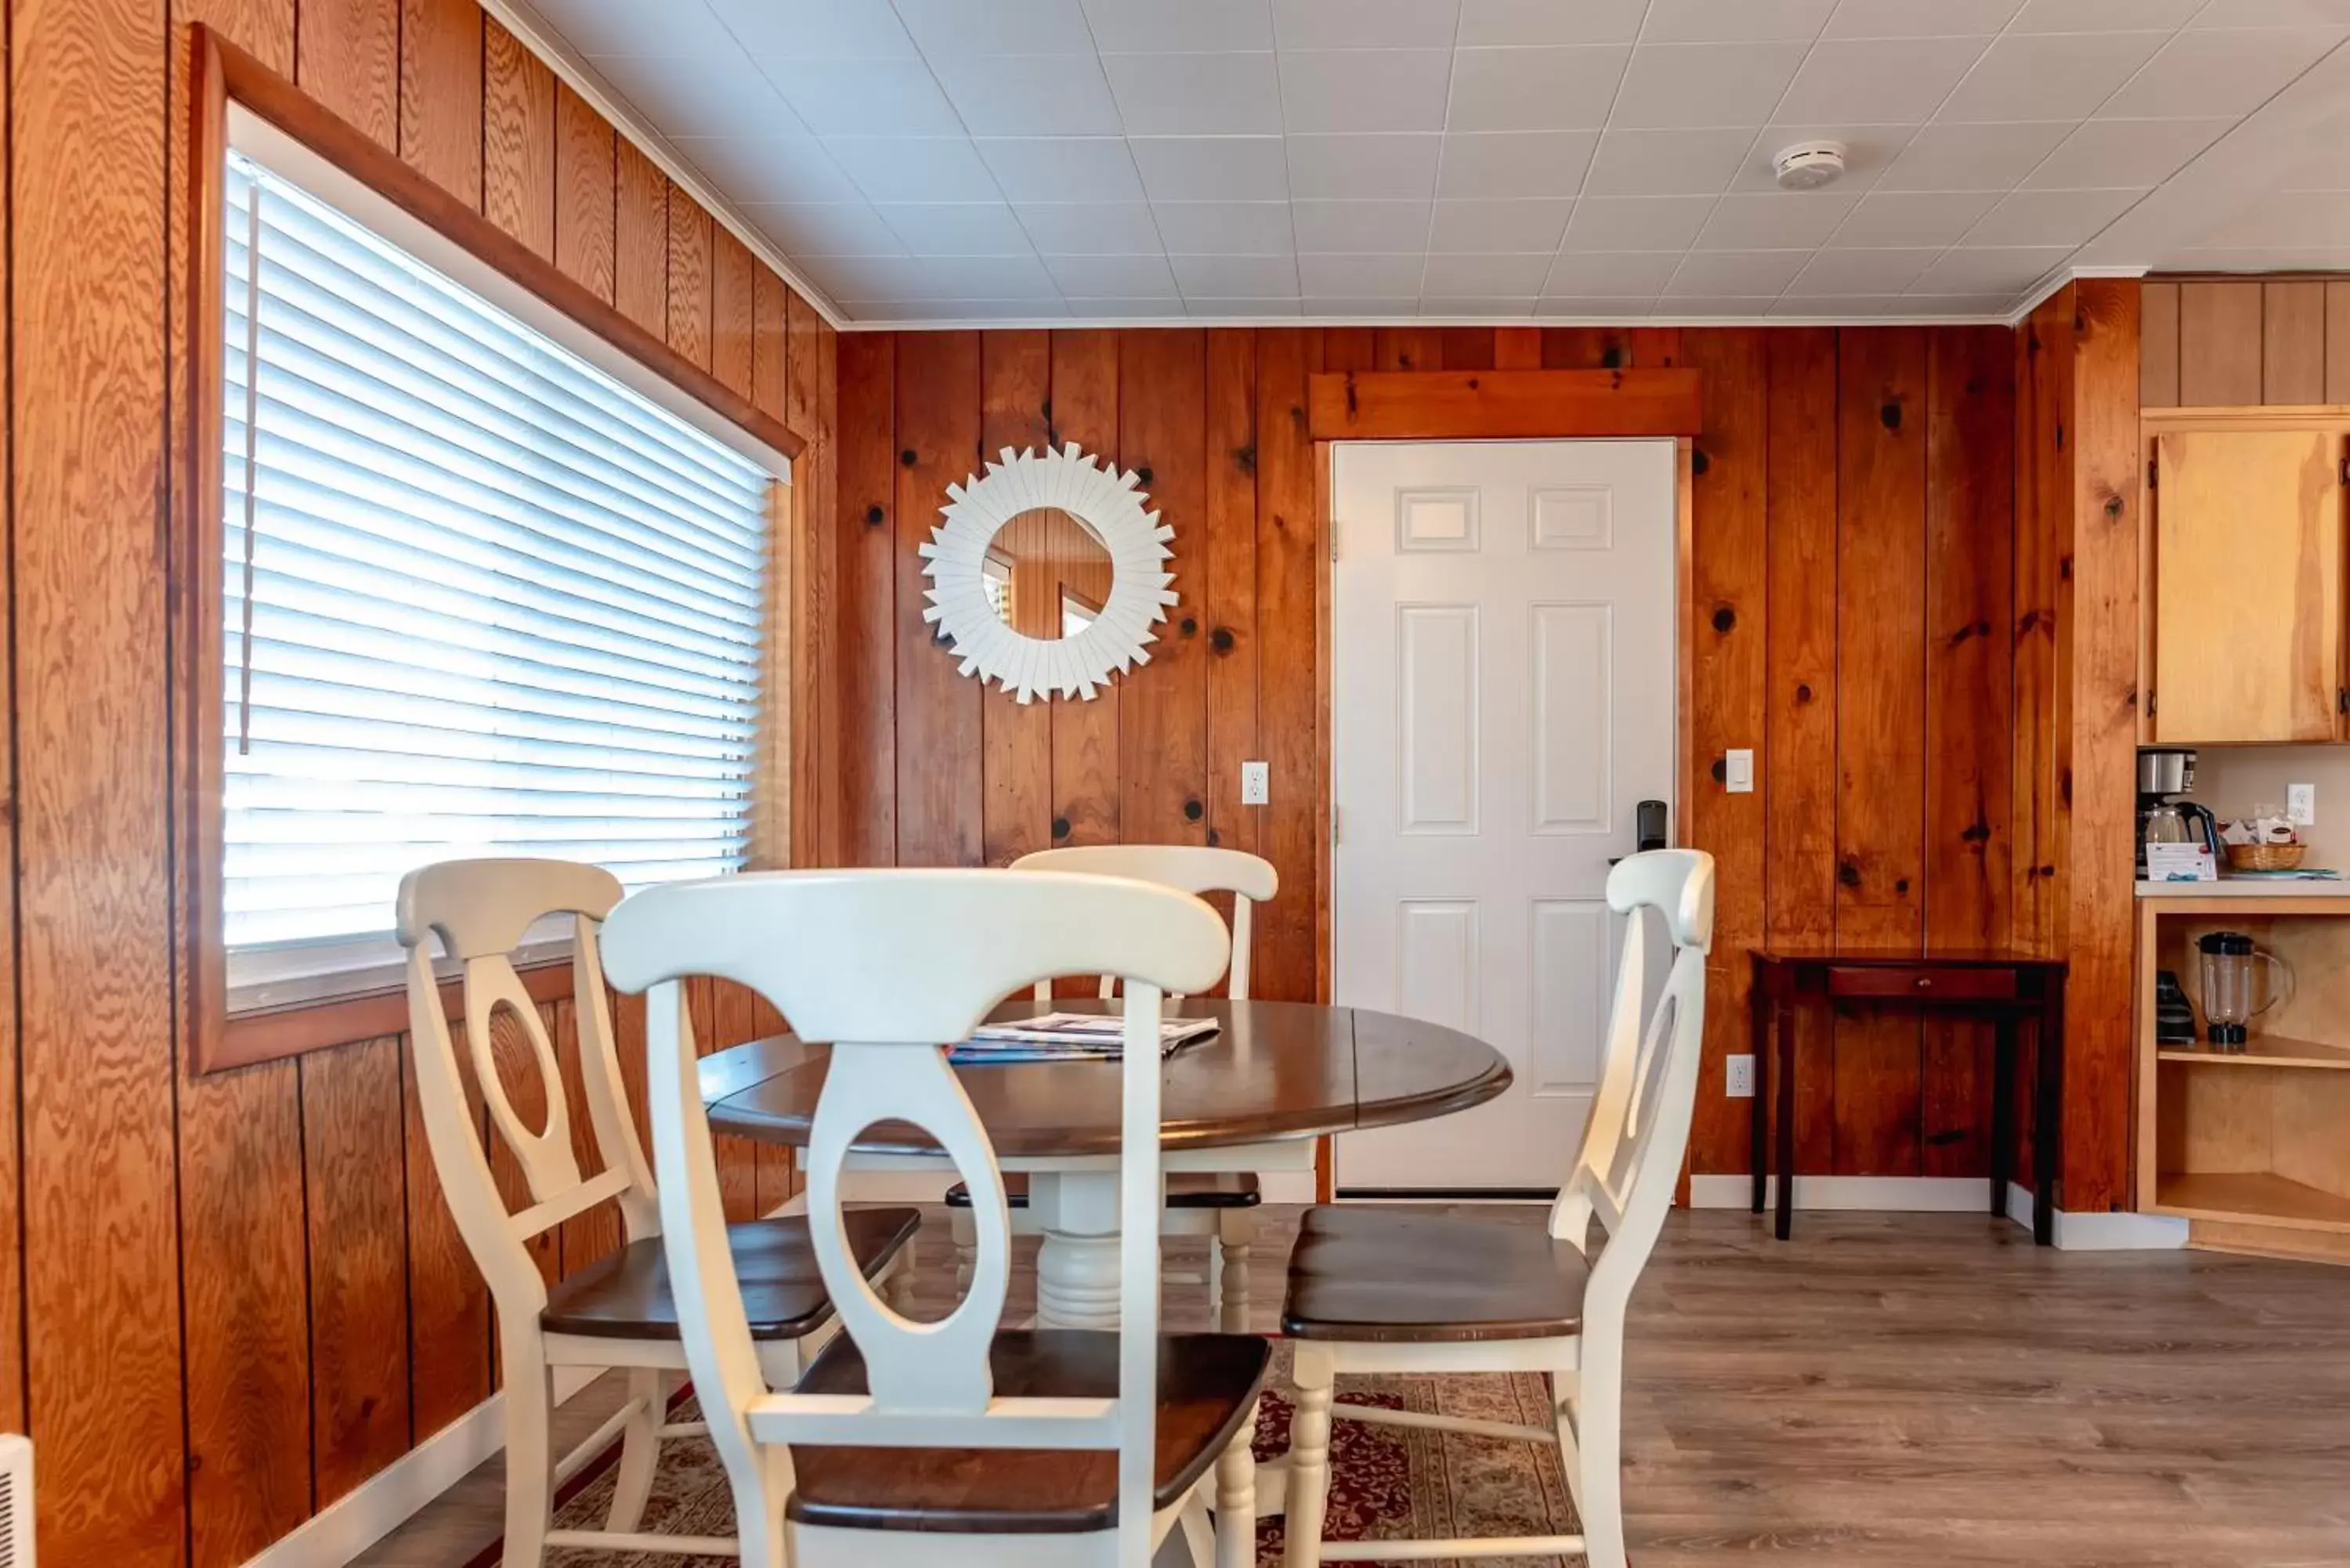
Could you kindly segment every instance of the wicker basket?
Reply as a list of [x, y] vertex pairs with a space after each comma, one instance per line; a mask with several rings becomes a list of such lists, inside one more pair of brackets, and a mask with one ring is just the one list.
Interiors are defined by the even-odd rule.
[[2238, 871], [2282, 871], [2299, 868], [2306, 851], [2306, 846], [2300, 844], [2280, 845], [2272, 844], [2244, 845], [2230, 844], [2226, 846], [2230, 868]]

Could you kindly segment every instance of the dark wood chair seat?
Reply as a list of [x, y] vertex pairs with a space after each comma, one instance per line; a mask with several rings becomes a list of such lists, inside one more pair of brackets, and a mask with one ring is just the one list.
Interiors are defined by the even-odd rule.
[[[947, 1533], [1069, 1533], [1114, 1528], [1117, 1455], [1108, 1450], [913, 1449], [793, 1445], [795, 1486], [785, 1511], [791, 1521], [813, 1526]], [[1168, 1507], [1197, 1482], [1242, 1428], [1264, 1382], [1270, 1360], [1269, 1343], [1249, 1335], [1173, 1334], [1162, 1336], [1158, 1359], [1155, 1508]], [[1118, 1334], [1069, 1329], [1000, 1333], [990, 1360], [997, 1397], [1108, 1397], [1118, 1392]], [[801, 1393], [860, 1394], [867, 1391], [865, 1363], [844, 1334], [826, 1346], [798, 1385]]]
[[[638, 1340], [676, 1339], [679, 1322], [660, 1238], [634, 1241], [552, 1287], [540, 1321], [546, 1333]], [[767, 1340], [797, 1338], [823, 1324], [832, 1312], [804, 1215], [729, 1225], [727, 1234], [754, 1338]], [[874, 1208], [845, 1210], [843, 1221], [850, 1251], [869, 1278], [895, 1257], [920, 1225], [919, 1211], [909, 1208]]]
[[[1240, 1209], [1258, 1206], [1262, 1201], [1260, 1179], [1253, 1174], [1181, 1172], [1166, 1175], [1167, 1209]], [[1031, 1201], [1026, 1176], [1008, 1173], [1003, 1179], [1009, 1208], [1024, 1210]], [[949, 1189], [944, 1201], [950, 1209], [970, 1209], [971, 1196], [966, 1185], [959, 1182]]]
[[1282, 1329], [1292, 1338], [1363, 1343], [1453, 1343], [1565, 1335], [1579, 1329], [1588, 1273], [1584, 1257], [1567, 1242], [1553, 1241], [1541, 1226], [1478, 1222], [1432, 1210], [1317, 1207], [1307, 1211], [1291, 1257]]

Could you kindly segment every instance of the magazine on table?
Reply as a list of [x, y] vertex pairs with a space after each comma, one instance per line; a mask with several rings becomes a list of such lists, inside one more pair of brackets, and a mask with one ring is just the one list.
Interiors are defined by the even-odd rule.
[[[951, 1047], [950, 1059], [957, 1063], [993, 1063], [1081, 1060], [1117, 1060], [1122, 1057], [1125, 1020], [1118, 1014], [1055, 1012], [981, 1026], [970, 1040]], [[1217, 1019], [1161, 1017], [1159, 1027], [1161, 1057], [1218, 1031]]]

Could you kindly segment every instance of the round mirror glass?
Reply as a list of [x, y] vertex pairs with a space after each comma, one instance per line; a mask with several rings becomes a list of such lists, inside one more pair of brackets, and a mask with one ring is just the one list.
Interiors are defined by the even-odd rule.
[[1057, 507], [1035, 507], [1015, 514], [994, 532], [983, 561], [988, 603], [999, 619], [1015, 634], [1054, 642], [1077, 635], [1092, 623], [1110, 597], [1113, 576], [1113, 559], [1100, 536], [1088, 523]]

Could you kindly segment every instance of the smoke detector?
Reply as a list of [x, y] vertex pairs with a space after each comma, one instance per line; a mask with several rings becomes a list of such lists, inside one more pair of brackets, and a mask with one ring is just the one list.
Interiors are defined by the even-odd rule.
[[1842, 142], [1825, 140], [1794, 144], [1781, 151], [1774, 159], [1775, 179], [1781, 188], [1792, 191], [1807, 191], [1825, 186], [1839, 178], [1845, 171], [1846, 150]]

